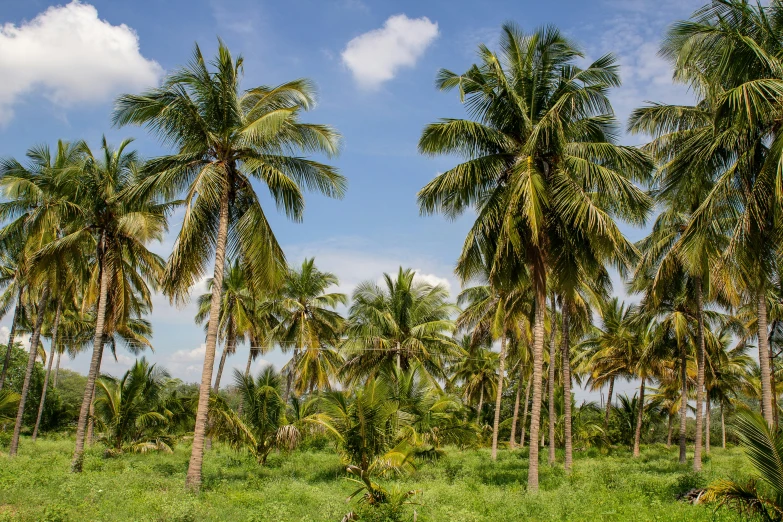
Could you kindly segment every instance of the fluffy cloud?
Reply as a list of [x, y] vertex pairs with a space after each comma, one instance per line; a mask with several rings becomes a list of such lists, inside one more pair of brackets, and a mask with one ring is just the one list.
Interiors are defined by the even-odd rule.
[[0, 27], [0, 93], [0, 123], [6, 123], [13, 117], [13, 105], [22, 96], [31, 92], [41, 92], [56, 105], [66, 107], [76, 104], [103, 101], [122, 91], [130, 91], [156, 84], [163, 71], [157, 62], [147, 59], [139, 53], [139, 38], [132, 29], [123, 24], [115, 26], [99, 18], [95, 7], [75, 0], [66, 5], [51, 7], [31, 20], [18, 26], [8, 23]]
[[[29, 349], [30, 343], [29, 334], [21, 334], [17, 331], [15, 334], [14, 345], [18, 343], [22, 344], [25, 349]], [[0, 343], [7, 344], [9, 339], [10, 333], [10, 328], [7, 326], [2, 326], [0, 329]]]
[[389, 17], [381, 28], [373, 30], [358, 36], [350, 41], [342, 53], [343, 63], [350, 69], [360, 86], [367, 89], [374, 89], [394, 77], [401, 67], [413, 67], [426, 49], [438, 35], [438, 24], [425, 17], [412, 19], [402, 14]]

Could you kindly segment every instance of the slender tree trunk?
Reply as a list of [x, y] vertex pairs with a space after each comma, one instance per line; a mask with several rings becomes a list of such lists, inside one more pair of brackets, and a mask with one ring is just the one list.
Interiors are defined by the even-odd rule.
[[39, 300], [36, 320], [30, 343], [30, 349], [27, 366], [19, 403], [13, 435], [9, 451], [9, 456], [15, 456], [17, 453], [25, 406], [36, 358], [42, 324], [44, 319], [45, 310], [49, 294], [49, 285], [45, 283]]
[[479, 402], [478, 403], [477, 417], [476, 419], [477, 425], [481, 426], [481, 414], [483, 405], [484, 393], [483, 385], [480, 390]]
[[685, 464], [687, 459], [686, 454], [686, 429], [687, 407], [687, 375], [686, 371], [687, 357], [685, 346], [683, 344], [680, 348], [681, 396], [680, 419], [679, 446], [679, 464]]
[[47, 370], [45, 374], [42, 392], [37, 417], [36, 422], [32, 436], [32, 440], [36, 441], [44, 408], [47, 392], [48, 385], [52, 369], [53, 361], [55, 357], [55, 352], [57, 352], [57, 332], [59, 324], [61, 312], [61, 303], [58, 301], [54, 322], [52, 326], [52, 337], [49, 360], [48, 361]]
[[646, 378], [642, 377], [640, 388], [639, 403], [635, 433], [633, 451], [633, 457], [640, 457], [640, 446], [642, 426], [643, 424], [644, 405], [645, 384]]
[[71, 466], [72, 472], [81, 472], [83, 467], [83, 457], [88, 419], [90, 415], [96, 380], [98, 376], [103, 349], [105, 317], [106, 313], [108, 288], [111, 276], [110, 269], [105, 263], [104, 254], [99, 252], [101, 278], [100, 283], [93, 351], [91, 362], [77, 426], [75, 448]]
[[557, 417], [555, 407], [555, 379], [556, 357], [556, 302], [554, 293], [551, 298], [550, 333], [550, 340], [549, 353], [550, 359], [548, 369], [548, 437], [549, 441], [548, 454], [548, 461], [551, 466], [556, 462], [555, 445], [555, 435], [556, 421]]
[[761, 406], [762, 414], [765, 420], [770, 427], [774, 425], [774, 417], [772, 409], [772, 394], [770, 378], [770, 365], [768, 335], [767, 322], [767, 307], [764, 291], [759, 291], [758, 304], [758, 344], [762, 397]]
[[562, 330], [561, 334], [563, 338], [561, 360], [563, 376], [564, 398], [564, 408], [565, 462], [564, 466], [566, 472], [570, 472], [572, 467], [573, 453], [572, 428], [571, 382], [570, 355], [570, 342], [569, 335], [570, 331], [569, 316], [569, 308], [565, 303], [562, 309]]
[[[778, 426], [779, 424], [778, 397], [776, 385], [775, 368], [775, 356], [773, 347], [769, 346], [770, 364], [770, 379], [771, 401], [773, 416], [773, 422], [774, 426]], [[774, 330], [775, 326], [773, 321], [772, 329]]]
[[198, 491], [201, 485], [202, 477], [202, 468], [209, 399], [217, 340], [223, 278], [224, 274], [229, 215], [229, 199], [228, 186], [221, 197], [219, 223], [216, 244], [215, 259], [211, 303], [204, 362], [202, 374], [191, 455], [186, 480], [186, 487], [194, 491]]
[[698, 325], [697, 354], [697, 379], [696, 402], [696, 426], [693, 467], [695, 471], [700, 471], [702, 467], [702, 448], [703, 426], [703, 410], [704, 394], [705, 372], [705, 354], [704, 321], [703, 303], [702, 280], [700, 276], [695, 279], [697, 303]]
[[721, 426], [722, 444], [722, 448], [726, 450], [726, 433], [725, 426], [724, 407], [723, 403], [721, 400], [720, 406]]
[[506, 346], [506, 336], [504, 331], [501, 337], [501, 344], [499, 360], [498, 381], [493, 426], [493, 436], [491, 457], [494, 462], [497, 458], [497, 451], [499, 431], [500, 415], [503, 388], [503, 384], [505, 372]]
[[[94, 407], [97, 386], [93, 386], [92, 395], [91, 394], [86, 440], [88, 445], [93, 445], [95, 440], [94, 430], [95, 426]], [[100, 378], [103, 352], [105, 348], [104, 343], [102, 343], [97, 369], [96, 380]]]
[[711, 428], [711, 412], [709, 390], [705, 390], [705, 452], [708, 456], [710, 453], [710, 449], [711, 440], [710, 442]]
[[667, 439], [666, 445], [668, 449], [671, 447], [672, 433], [672, 414], [670, 411], [668, 414]]
[[[520, 377], [518, 381], [515, 399], [515, 402], [512, 419], [511, 433], [509, 443], [509, 448], [514, 449], [516, 445], [516, 432], [518, 421], [518, 417], [521, 397], [522, 383], [522, 370], [520, 370]], [[520, 366], [521, 369], [521, 363]]]
[[520, 443], [520, 447], [524, 448], [525, 444], [525, 438], [526, 430], [528, 415], [528, 410], [530, 399], [530, 392], [532, 380], [528, 379], [526, 386], [525, 397], [525, 402], [523, 410], [523, 414], [521, 426]]
[[21, 302], [23, 289], [20, 284], [20, 288], [18, 294], [13, 317], [10, 329], [6, 352], [2, 368], [2, 373], [0, 373], [0, 390], [2, 390], [4, 386], [6, 378], [8, 366], [10, 362], [11, 355], [15, 337], [16, 329], [19, 319], [19, 315], [22, 308], [22, 304]]
[[57, 353], [57, 357], [54, 374], [53, 379], [53, 388], [57, 388], [58, 378], [59, 372], [62, 353], [62, 351], [58, 349]]
[[528, 481], [527, 487], [529, 492], [537, 492], [539, 488], [539, 449], [538, 444], [541, 412], [544, 335], [544, 316], [546, 308], [546, 275], [544, 266], [540, 265], [534, 268], [535, 300], [535, 311], [533, 331], [533, 370], [532, 374], [533, 390], [532, 407], [530, 429], [530, 441]]
[[213, 390], [214, 393], [217, 393], [219, 390], [220, 383], [229, 348], [228, 341], [224, 347], [220, 360], [217, 373]]
[[[295, 346], [292, 358], [290, 362], [291, 366], [288, 373], [286, 383], [286, 387], [283, 399], [283, 404], [288, 404], [288, 402], [291, 392], [295, 375], [297, 362], [299, 353], [299, 346]], [[399, 372], [400, 368], [400, 354], [398, 349], [397, 358], [397, 368]], [[398, 345], [399, 348], [399, 342]]]
[[611, 375], [609, 382], [609, 386], [607, 395], [607, 399], [605, 411], [604, 424], [604, 431], [607, 432], [609, 423], [611, 409], [612, 407], [613, 389], [614, 385], [615, 377]]

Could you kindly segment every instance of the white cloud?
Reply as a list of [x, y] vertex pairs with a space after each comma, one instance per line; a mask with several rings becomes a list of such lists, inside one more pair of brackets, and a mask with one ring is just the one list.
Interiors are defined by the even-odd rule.
[[7, 123], [13, 116], [13, 105], [25, 94], [39, 91], [54, 104], [64, 107], [82, 103], [102, 102], [119, 92], [136, 90], [156, 84], [163, 71], [157, 62], [147, 59], [139, 53], [139, 38], [132, 29], [124, 24], [115, 26], [99, 18], [95, 7], [75, 0], [64, 6], [54, 6], [37, 15], [33, 20], [16, 25], [8, 23], [0, 27], [0, 105], [0, 123]]
[[360, 35], [350, 41], [342, 53], [342, 61], [351, 71], [355, 79], [362, 88], [375, 89], [385, 82], [395, 77], [398, 70], [403, 67], [413, 67], [426, 49], [438, 35], [438, 24], [425, 17], [412, 19], [403, 14], [393, 16], [386, 20], [382, 28], [376, 29]]
[[433, 286], [440, 285], [444, 286], [450, 293], [451, 290], [451, 282], [446, 278], [438, 276], [434, 274], [425, 273], [418, 269], [414, 269], [415, 274], [414, 281], [419, 281]]

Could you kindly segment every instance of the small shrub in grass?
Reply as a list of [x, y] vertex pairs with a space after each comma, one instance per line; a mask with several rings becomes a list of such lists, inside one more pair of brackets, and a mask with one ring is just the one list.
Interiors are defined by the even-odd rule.
[[55, 504], [46, 507], [43, 512], [41, 516], [38, 520], [38, 522], [66, 522], [70, 519], [66, 509], [59, 505]]

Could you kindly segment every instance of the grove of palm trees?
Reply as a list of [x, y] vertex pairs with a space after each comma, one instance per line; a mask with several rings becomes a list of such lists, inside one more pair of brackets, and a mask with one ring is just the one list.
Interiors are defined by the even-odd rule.
[[[684, 20], [672, 20], [657, 50], [693, 103], [679, 106], [652, 98], [621, 119], [611, 104], [624, 75], [619, 54], [594, 55], [556, 25], [530, 27], [522, 20], [506, 22], [475, 49], [466, 70], [439, 69], [434, 79], [439, 96], [457, 99], [461, 109], [425, 125], [416, 137], [419, 155], [444, 166], [414, 195], [421, 222], [446, 218], [445, 227], [468, 226], [452, 265], [457, 291], [407, 265], [343, 287], [354, 274], [323, 268], [316, 253], [288, 255], [276, 215], [307, 227], [306, 201], [350, 198], [352, 180], [342, 170], [339, 153], [352, 145], [334, 126], [319, 121], [317, 84], [307, 77], [261, 86], [243, 76], [250, 65], [221, 39], [213, 57], [197, 46], [155, 86], [115, 98], [110, 127], [96, 146], [81, 138], [30, 144], [25, 155], [0, 159], [0, 314], [9, 325], [8, 342], [0, 346], [0, 520], [275, 520], [393, 521], [486, 520], [783, 520], [783, 435], [780, 422], [783, 367], [783, 1], [712, 0]], [[183, 325], [204, 335], [192, 383], [175, 376], [161, 357], [153, 320], [161, 302], [197, 310]], [[112, 140], [117, 133], [152, 139], [163, 153], [142, 156], [131, 139]], [[85, 373], [62, 367], [79, 356], [89, 362]], [[122, 372], [107, 371], [107, 361], [131, 360]], [[276, 352], [285, 364], [266, 361]]]

